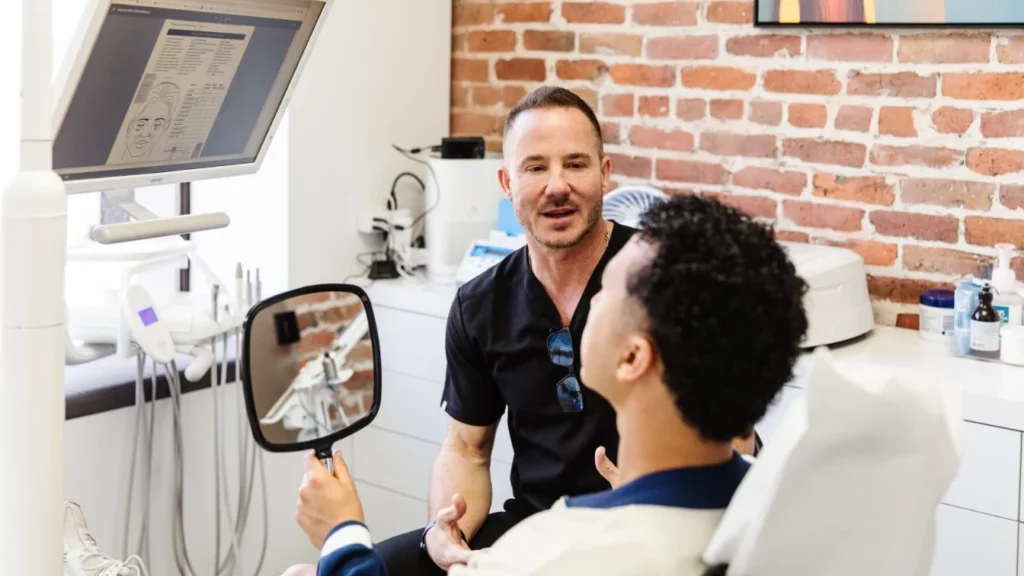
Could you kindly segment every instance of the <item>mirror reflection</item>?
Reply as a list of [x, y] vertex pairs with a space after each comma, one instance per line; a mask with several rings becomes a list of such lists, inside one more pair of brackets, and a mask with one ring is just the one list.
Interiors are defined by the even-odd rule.
[[369, 415], [375, 404], [373, 346], [369, 318], [361, 300], [356, 294], [335, 291], [310, 293], [285, 299], [261, 310], [253, 319], [247, 344], [249, 355], [249, 388], [262, 433], [267, 442], [277, 445], [287, 445], [319, 439], [358, 423]]

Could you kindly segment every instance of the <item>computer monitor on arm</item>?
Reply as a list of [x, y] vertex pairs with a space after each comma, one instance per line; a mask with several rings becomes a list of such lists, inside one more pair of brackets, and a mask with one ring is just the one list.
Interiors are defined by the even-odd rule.
[[53, 168], [71, 193], [116, 190], [255, 173], [261, 164], [305, 62], [326, 17], [331, 2], [323, 0], [100, 0], [84, 20], [65, 67], [66, 81], [58, 99], [54, 119]]

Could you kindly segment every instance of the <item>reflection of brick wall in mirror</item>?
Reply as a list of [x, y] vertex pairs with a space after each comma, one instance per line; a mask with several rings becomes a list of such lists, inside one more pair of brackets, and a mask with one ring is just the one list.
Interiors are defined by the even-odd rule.
[[[289, 302], [282, 301], [263, 310], [254, 320], [247, 346], [249, 350], [249, 373], [253, 394], [253, 401], [257, 415], [262, 419], [290, 385], [298, 373], [299, 366], [296, 361], [294, 345], [278, 346], [273, 316], [291, 309]], [[261, 426], [264, 435], [268, 441], [277, 444], [286, 444], [291, 442], [294, 435], [285, 431], [281, 424], [270, 426]]]
[[[257, 323], [266, 325], [258, 330], [255, 325], [253, 332], [261, 338], [261, 342], [253, 342], [250, 360], [256, 386], [256, 408], [259, 415], [264, 415], [290, 386], [301, 367], [327, 349], [338, 335], [364, 308], [357, 296], [344, 293], [313, 293], [279, 303], [259, 316]], [[361, 394], [362, 402], [352, 401], [341, 404], [349, 421], [354, 422], [372, 408], [374, 381], [371, 338], [368, 332], [363, 339], [347, 356], [345, 364], [356, 372], [343, 386], [347, 391]], [[273, 314], [289, 310], [295, 312], [300, 332], [300, 339], [295, 345], [278, 346], [274, 337]], [[294, 432], [287, 432], [280, 424], [271, 427], [263, 426], [264, 434], [270, 442], [283, 443], [293, 442]], [[360, 396], [348, 395], [351, 400]]]

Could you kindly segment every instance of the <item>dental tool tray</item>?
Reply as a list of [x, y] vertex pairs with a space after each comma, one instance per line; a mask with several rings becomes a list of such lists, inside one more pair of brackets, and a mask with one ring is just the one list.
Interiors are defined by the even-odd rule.
[[[195, 253], [195, 243], [177, 238], [163, 238], [110, 245], [87, 242], [68, 247], [68, 266], [88, 266], [90, 280], [87, 284], [65, 285], [65, 297], [67, 308], [67, 332], [70, 337], [87, 344], [117, 344], [119, 354], [127, 354], [127, 327], [122, 320], [120, 303], [122, 292], [130, 279], [153, 275], [157, 286], [190, 263], [190, 259], [205, 267]], [[225, 318], [218, 324], [208, 312], [210, 305], [208, 294], [180, 293], [169, 287], [166, 293], [154, 294], [160, 305], [162, 320], [167, 324], [176, 345], [201, 342], [227, 331], [238, 323], [235, 319]]]
[[833, 344], [853, 339], [869, 332], [874, 324], [874, 317], [868, 289], [863, 259], [856, 253], [849, 249], [827, 246], [787, 242], [780, 242], [788, 254], [798, 273], [808, 285], [808, 290], [804, 298], [804, 305], [809, 324], [807, 334], [802, 346], [806, 348]]

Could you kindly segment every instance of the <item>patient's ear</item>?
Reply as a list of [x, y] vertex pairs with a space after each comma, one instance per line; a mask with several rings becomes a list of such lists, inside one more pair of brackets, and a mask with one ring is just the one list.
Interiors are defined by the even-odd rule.
[[636, 381], [643, 377], [654, 367], [654, 349], [649, 339], [640, 333], [633, 333], [626, 336], [625, 341], [624, 351], [617, 365], [616, 377], [619, 382], [627, 383]]

